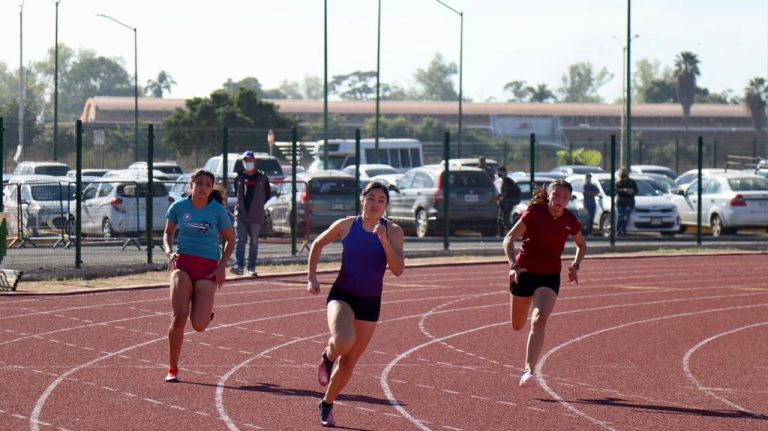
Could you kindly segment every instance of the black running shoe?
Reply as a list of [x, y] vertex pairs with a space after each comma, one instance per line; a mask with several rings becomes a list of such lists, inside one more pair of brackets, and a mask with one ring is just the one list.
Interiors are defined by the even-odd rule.
[[333, 404], [328, 404], [322, 401], [321, 401], [318, 407], [319, 407], [321, 417], [320, 419], [322, 427], [335, 427], [336, 423], [333, 414], [332, 410], [333, 408]]
[[330, 379], [334, 364], [334, 361], [329, 360], [327, 354], [327, 350], [324, 350], [317, 371], [318, 383], [324, 387], [328, 385], [330, 381]]

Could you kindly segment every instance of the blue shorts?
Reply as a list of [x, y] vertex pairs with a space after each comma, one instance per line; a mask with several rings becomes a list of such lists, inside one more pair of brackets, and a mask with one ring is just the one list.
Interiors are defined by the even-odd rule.
[[513, 296], [528, 297], [533, 296], [534, 292], [537, 288], [543, 287], [551, 289], [557, 294], [559, 294], [560, 282], [560, 273], [552, 274], [538, 274], [525, 271], [518, 275], [517, 283], [510, 283], [510, 291]]
[[375, 322], [379, 321], [381, 304], [381, 296], [373, 297], [366, 297], [353, 294], [338, 287], [334, 284], [329, 293], [327, 299], [327, 303], [334, 300], [346, 303], [352, 308], [356, 320]]

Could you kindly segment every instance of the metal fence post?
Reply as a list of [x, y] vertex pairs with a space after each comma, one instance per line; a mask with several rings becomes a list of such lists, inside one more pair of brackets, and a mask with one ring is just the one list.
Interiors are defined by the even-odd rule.
[[703, 137], [700, 136], [698, 139], [697, 164], [697, 173], [698, 189], [697, 194], [698, 198], [697, 205], [697, 244], [701, 246], [702, 240], [702, 204], [701, 200], [702, 196], [702, 175], [703, 153]]
[[679, 166], [680, 153], [679, 148], [679, 138], [676, 138], [675, 141], [675, 172], [678, 173], [680, 169]]
[[[355, 178], [354, 199], [355, 215], [360, 214], [360, 199], [359, 197], [361, 192], [360, 187], [360, 175], [359, 171], [360, 161], [360, 154], [361, 136], [360, 129], [355, 129]], [[377, 138], [378, 141], [378, 135]]]
[[153, 198], [153, 169], [154, 131], [153, 124], [148, 124], [148, 142], [147, 169], [148, 175], [146, 197], [145, 226], [147, 257], [147, 263], [151, 264], [153, 260], [152, 251], [153, 253], [153, 229], [154, 225], [153, 218], [154, 203]]
[[717, 168], [718, 147], [718, 142], [715, 138], [713, 145], [713, 168]]
[[[1, 198], [0, 200], [0, 213], [2, 213], [2, 221], [0, 221], [0, 262], [2, 262], [7, 252], [7, 235], [8, 235], [6, 218], [4, 212], [4, 205]], [[4, 121], [3, 117], [0, 117], [0, 155], [2, 156], [0, 159], [0, 177], [2, 179], [5, 160], [4, 154]]]
[[533, 195], [535, 185], [534, 178], [535, 167], [536, 151], [535, 143], [536, 141], [535, 133], [530, 133], [530, 152], [529, 157], [530, 157], [529, 161], [530, 179], [530, 186], [531, 198]]
[[298, 254], [296, 242], [297, 240], [297, 201], [296, 197], [297, 193], [297, 145], [297, 128], [293, 126], [292, 133], [292, 147], [291, 145], [292, 169], [291, 180], [292, 180], [290, 221], [291, 231], [291, 253], [294, 257]]
[[76, 197], [76, 213], [75, 236], [75, 268], [82, 268], [81, 232], [82, 222], [82, 140], [83, 128], [81, 120], [77, 120], [76, 125]]
[[610, 165], [610, 191], [609, 189], [611, 203], [610, 224], [610, 242], [611, 246], [615, 246], [615, 224], [616, 216], [615, 183], [616, 161], [616, 136], [611, 134], [611, 152], [610, 156], [611, 160]]
[[[228, 187], [228, 127], [225, 126], [223, 129], [222, 148], [222, 176], [223, 186], [225, 190], [229, 190]], [[215, 178], [215, 172], [213, 172]]]
[[443, 245], [445, 250], [449, 250], [449, 235], [450, 231], [449, 218], [449, 208], [450, 176], [450, 132], [446, 131], [444, 137], [444, 167], [443, 174], [444, 208], [444, 232]]

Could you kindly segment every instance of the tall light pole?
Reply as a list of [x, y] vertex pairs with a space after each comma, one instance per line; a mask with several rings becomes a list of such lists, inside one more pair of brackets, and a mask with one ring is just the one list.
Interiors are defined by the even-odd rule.
[[458, 11], [440, 0], [435, 0], [439, 3], [460, 16], [460, 50], [459, 73], [459, 103], [458, 126], [457, 156], [456, 157], [461, 158], [462, 132], [463, 115], [462, 111], [463, 95], [463, 11]]
[[380, 163], [379, 154], [379, 137], [380, 115], [380, 56], [381, 24], [381, 0], [378, 0], [378, 11], [377, 34], [377, 58], [376, 81], [376, 103], [375, 126], [375, 163]]
[[55, 0], [55, 36], [54, 61], [55, 65], [54, 72], [54, 113], [53, 136], [53, 160], [57, 162], [57, 149], [58, 135], [57, 131], [58, 121], [58, 55], [59, 51], [58, 46], [58, 7], [61, 0]]
[[21, 153], [21, 148], [23, 148], [24, 140], [24, 120], [25, 100], [25, 96], [24, 92], [25, 88], [24, 81], [23, 52], [23, 13], [24, 1], [22, 0], [19, 7], [19, 20], [20, 24], [19, 37], [20, 54], [19, 73], [19, 82], [18, 86], [19, 98], [18, 114], [19, 118], [18, 133], [18, 137], [19, 141], [16, 156], [16, 162]]
[[[621, 104], [622, 102], [621, 110], [620, 131], [619, 148], [620, 152], [619, 157], [620, 162], [624, 160], [625, 149], [624, 145], [626, 136], [624, 128], [625, 128], [626, 110], [627, 103], [626, 92], [627, 75], [626, 74], [626, 52], [627, 46], [622, 44], [616, 36], [612, 38], [618, 43], [622, 50], [621, 59], [622, 70], [621, 77], [622, 75]], [[637, 34], [630, 39], [633, 40], [640, 36]]]
[[628, 171], [631, 166], [631, 142], [632, 138], [631, 129], [632, 131], [631, 122], [631, 72], [631, 43], [632, 39], [631, 32], [631, 0], [627, 0], [627, 20], [626, 43], [626, 79], [627, 83], [626, 88], [626, 141], [626, 162], [625, 166]]
[[103, 14], [98, 14], [96, 15], [110, 20], [120, 25], [133, 31], [134, 33], [134, 84], [135, 88], [134, 95], [134, 100], [135, 104], [134, 109], [134, 157], [137, 162], [139, 157], [138, 144], [138, 85], [137, 62], [137, 27], [132, 27], [110, 16]]
[[327, 7], [327, 0], [324, 0], [324, 103], [323, 116], [324, 120], [323, 149], [323, 167], [325, 170], [329, 169], [328, 162], [328, 30]]

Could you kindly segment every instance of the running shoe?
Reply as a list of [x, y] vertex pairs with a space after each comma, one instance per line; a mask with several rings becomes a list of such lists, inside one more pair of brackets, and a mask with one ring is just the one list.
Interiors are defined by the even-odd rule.
[[318, 382], [321, 386], [325, 387], [329, 384], [332, 371], [334, 365], [334, 361], [329, 360], [327, 354], [327, 350], [324, 350], [317, 371]]
[[234, 266], [233, 268], [232, 266], [231, 272], [237, 275], [243, 275], [243, 267], [241, 266]]
[[519, 382], [519, 386], [525, 388], [529, 388], [535, 386], [536, 382], [536, 378], [532, 371], [528, 369], [525, 369], [523, 374]]
[[257, 271], [254, 269], [248, 269], [247, 272], [248, 276], [254, 277], [258, 277]]
[[173, 383], [178, 382], [178, 369], [174, 367], [170, 367], [168, 371], [168, 373], [165, 379], [166, 382]]
[[323, 427], [335, 427], [336, 423], [333, 414], [332, 410], [333, 408], [333, 404], [328, 404], [321, 401], [319, 405], [320, 415], [320, 422]]

